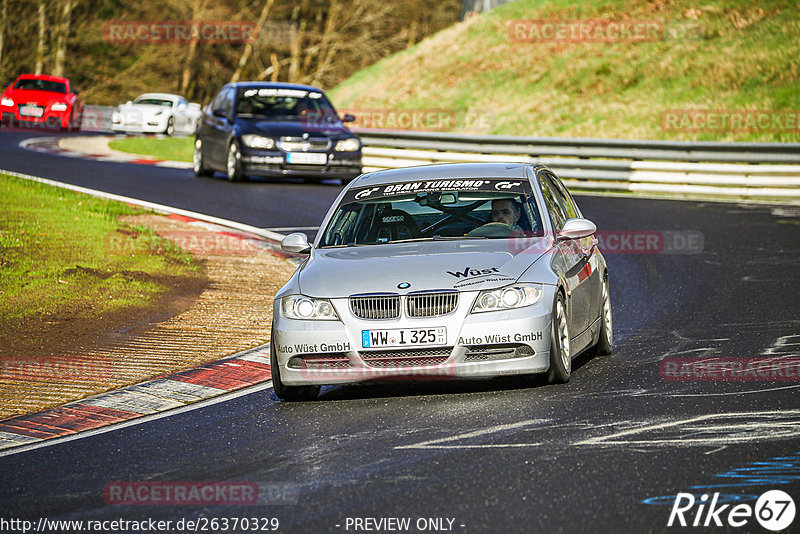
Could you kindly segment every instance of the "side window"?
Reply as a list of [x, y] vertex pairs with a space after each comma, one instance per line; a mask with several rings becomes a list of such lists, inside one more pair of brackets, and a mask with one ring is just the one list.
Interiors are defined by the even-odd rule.
[[212, 112], [217, 109], [224, 107], [224, 101], [226, 89], [221, 90], [213, 99], [210, 107]]
[[566, 219], [577, 217], [577, 212], [573, 204], [568, 201], [566, 196], [556, 178], [550, 174], [546, 174], [545, 177], [546, 181], [550, 184], [551, 189], [555, 199]]
[[560, 231], [565, 221], [568, 217], [562, 206], [558, 202], [555, 195], [554, 189], [549, 180], [547, 179], [545, 174], [541, 174], [539, 178], [541, 189], [547, 209], [553, 223], [556, 232]]
[[561, 180], [557, 177], [553, 176], [554, 181], [558, 188], [562, 194], [566, 201], [567, 208], [570, 214], [571, 218], [579, 217], [583, 216], [574, 199]]
[[236, 92], [233, 88], [228, 88], [225, 92], [224, 97], [223, 106], [228, 116], [232, 115], [233, 108]]

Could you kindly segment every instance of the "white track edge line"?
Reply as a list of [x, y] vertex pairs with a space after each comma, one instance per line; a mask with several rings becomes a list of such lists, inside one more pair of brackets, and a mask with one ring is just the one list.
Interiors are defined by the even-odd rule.
[[39, 441], [34, 443], [19, 446], [0, 451], [0, 458], [67, 442], [90, 437], [153, 421], [231, 400], [247, 395], [272, 388], [272, 379], [268, 381], [224, 394], [160, 412], [141, 416], [136, 418], [94, 429], [83, 431], [77, 433]]
[[57, 187], [91, 195], [101, 198], [129, 203], [163, 213], [180, 215], [215, 224], [251, 233], [272, 241], [280, 242], [285, 236], [276, 232], [237, 222], [178, 208], [92, 189], [31, 175], [0, 169], [0, 173]]

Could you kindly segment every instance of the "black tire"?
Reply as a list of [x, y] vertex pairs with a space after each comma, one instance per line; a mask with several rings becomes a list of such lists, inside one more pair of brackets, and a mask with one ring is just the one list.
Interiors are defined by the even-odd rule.
[[203, 156], [202, 143], [201, 139], [197, 138], [194, 145], [193, 160], [193, 171], [195, 176], [202, 177], [212, 176], [214, 170], [208, 169], [205, 165], [205, 160]]
[[603, 279], [602, 294], [602, 303], [600, 319], [601, 321], [601, 327], [598, 341], [594, 348], [594, 352], [599, 355], [608, 355], [612, 353], [613, 345], [613, 331], [612, 314], [610, 300], [610, 287], [607, 274]]
[[226, 171], [227, 179], [232, 182], [237, 182], [245, 179], [242, 171], [241, 160], [241, 153], [236, 141], [232, 141], [229, 146], [226, 161]]
[[168, 136], [172, 136], [173, 135], [175, 131], [174, 124], [175, 122], [173, 117], [170, 117], [168, 120], [165, 130], [164, 129], [164, 134]]
[[273, 331], [270, 344], [270, 366], [274, 392], [279, 399], [285, 401], [309, 401], [315, 399], [321, 390], [321, 386], [288, 386], [282, 383], [277, 359], [274, 340], [274, 331]]
[[551, 338], [550, 357], [550, 366], [547, 375], [548, 383], [552, 384], [569, 382], [571, 374], [571, 348], [569, 340], [569, 332], [566, 308], [563, 296], [559, 291], [553, 306], [550, 334]]

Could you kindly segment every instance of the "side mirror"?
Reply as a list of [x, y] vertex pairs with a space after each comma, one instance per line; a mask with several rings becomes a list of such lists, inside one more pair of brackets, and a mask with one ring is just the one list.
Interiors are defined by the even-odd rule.
[[125, 105], [128, 106], [132, 106], [133, 104], [133, 102], [129, 100], [130, 101], [127, 101]]
[[227, 114], [225, 109], [223, 108], [217, 108], [212, 111], [213, 115], [217, 117], [223, 118], [227, 118]]
[[310, 253], [311, 247], [308, 241], [306, 234], [297, 232], [288, 235], [282, 240], [281, 245], [282, 249], [287, 252], [293, 253], [306, 254]]
[[596, 233], [597, 229], [595, 224], [589, 220], [582, 218], [574, 218], [566, 221], [560, 232], [558, 234], [558, 239], [578, 239], [590, 236]]
[[356, 117], [352, 114], [345, 114], [343, 118], [340, 120], [345, 123], [350, 122], [354, 122], [356, 119]]
[[74, 91], [73, 89], [73, 94], [77, 96], [78, 95], [80, 94], [80, 90], [76, 89]]

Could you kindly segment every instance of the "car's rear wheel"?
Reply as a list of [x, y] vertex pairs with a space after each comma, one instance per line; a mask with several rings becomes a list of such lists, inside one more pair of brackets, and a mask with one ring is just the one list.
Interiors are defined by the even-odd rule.
[[318, 396], [322, 386], [286, 386], [281, 380], [274, 339], [274, 332], [273, 330], [270, 345], [270, 366], [274, 392], [279, 399], [286, 401], [297, 401], [312, 400]]
[[169, 117], [164, 132], [167, 136], [172, 136], [174, 133], [175, 129], [174, 124], [175, 124], [174, 117]]
[[608, 276], [605, 276], [603, 281], [602, 292], [601, 325], [598, 343], [595, 347], [595, 353], [602, 355], [607, 355], [612, 353], [613, 337], [613, 328], [611, 307], [610, 300], [610, 289]]
[[241, 158], [241, 154], [238, 145], [235, 141], [232, 141], [229, 147], [228, 152], [226, 168], [228, 180], [233, 182], [237, 181], [241, 181], [246, 179], [242, 171]]
[[203, 154], [202, 140], [199, 138], [195, 140], [193, 156], [193, 171], [196, 176], [201, 177], [211, 176], [214, 172], [205, 166]]
[[548, 383], [565, 383], [569, 381], [571, 373], [571, 361], [572, 357], [567, 316], [563, 295], [559, 292], [555, 301], [552, 314], [551, 329], [550, 366], [548, 373]]

